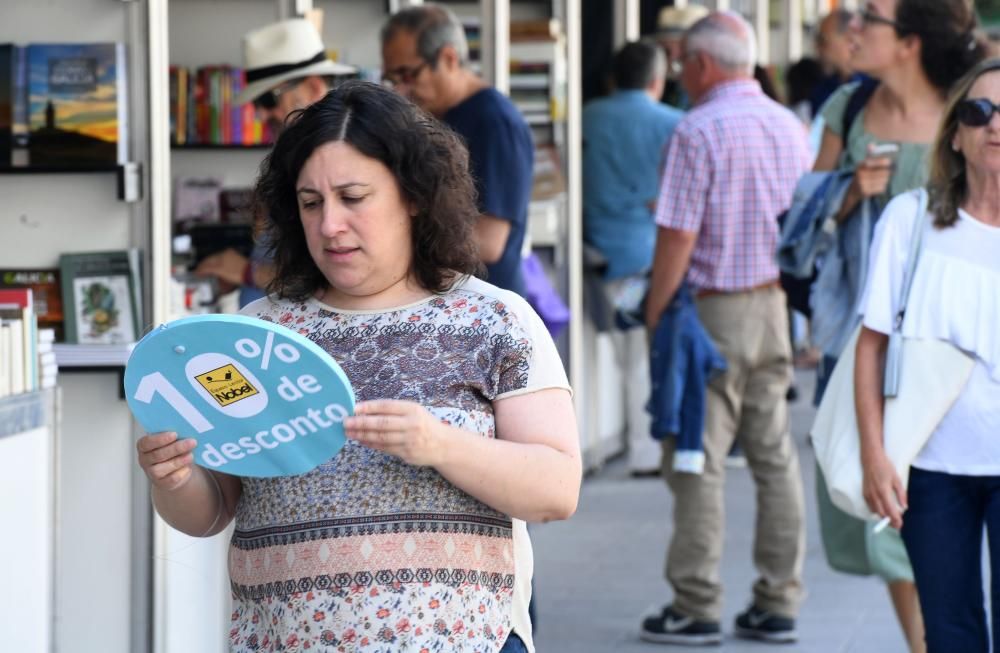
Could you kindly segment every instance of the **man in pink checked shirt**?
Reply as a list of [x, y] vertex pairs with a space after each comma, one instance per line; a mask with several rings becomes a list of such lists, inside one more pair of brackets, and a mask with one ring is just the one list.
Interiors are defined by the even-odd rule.
[[685, 278], [691, 289], [699, 319], [729, 366], [711, 381], [707, 389], [704, 438], [704, 473], [676, 472], [672, 463], [677, 439], [664, 439], [663, 471], [675, 499], [673, 534], [667, 558], [666, 576], [674, 592], [674, 601], [642, 622], [641, 638], [660, 643], [699, 644], [721, 643], [722, 590], [719, 573], [724, 527], [723, 501], [724, 459], [738, 436], [757, 485], [757, 517], [753, 559], [760, 575], [752, 587], [752, 604], [736, 618], [735, 635], [777, 643], [796, 641], [795, 619], [802, 596], [801, 572], [804, 549], [803, 491], [796, 449], [790, 435], [785, 397], [791, 378], [791, 356], [785, 302], [774, 257], [778, 236], [777, 216], [790, 205], [796, 181], [810, 166], [810, 155], [803, 130], [791, 112], [765, 97], [752, 75], [756, 57], [753, 29], [738, 13], [714, 12], [690, 27], [683, 43], [681, 82], [695, 105], [678, 126], [669, 144], [656, 216], [659, 227], [646, 314], [647, 325], [652, 332]]

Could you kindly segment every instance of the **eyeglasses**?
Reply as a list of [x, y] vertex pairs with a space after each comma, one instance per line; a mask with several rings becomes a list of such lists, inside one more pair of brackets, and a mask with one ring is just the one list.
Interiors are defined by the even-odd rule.
[[992, 118], [994, 112], [1000, 113], [1000, 105], [994, 104], [990, 101], [984, 98], [966, 99], [959, 103], [956, 110], [956, 116], [959, 122], [968, 127], [982, 127], [988, 125]]
[[883, 25], [892, 27], [901, 33], [907, 31], [898, 22], [873, 12], [868, 6], [858, 11], [858, 15], [864, 26], [873, 25]]
[[431, 63], [426, 60], [415, 66], [401, 66], [389, 71], [384, 72], [382, 78], [383, 84], [389, 86], [396, 86], [400, 84], [412, 84], [420, 74]]
[[263, 110], [274, 110], [278, 106], [280, 95], [289, 91], [299, 84], [300, 80], [294, 80], [280, 85], [257, 96], [253, 101], [254, 109]]

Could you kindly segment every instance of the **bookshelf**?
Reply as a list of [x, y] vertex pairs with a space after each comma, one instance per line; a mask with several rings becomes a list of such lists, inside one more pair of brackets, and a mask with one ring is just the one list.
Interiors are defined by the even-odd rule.
[[0, 513], [13, 536], [0, 538], [0, 557], [10, 563], [0, 566], [0, 584], [4, 589], [0, 604], [0, 622], [3, 626], [5, 648], [18, 651], [51, 651], [54, 643], [52, 624], [55, 618], [57, 501], [58, 392], [54, 389], [0, 398]]
[[[38, 424], [20, 423], [16, 432], [0, 435], [0, 507], [10, 531], [24, 534], [0, 545], [4, 559], [19, 561], [0, 570], [0, 585], [10, 589], [7, 602], [0, 598], [0, 627], [11, 650], [45, 653], [56, 650], [97, 650], [115, 653], [147, 652], [149, 551], [148, 519], [138, 507], [149, 503], [142, 471], [134, 463], [133, 424], [124, 402], [119, 397], [119, 375], [91, 367], [80, 374], [60, 375], [58, 390], [13, 396], [0, 400], [0, 425], [14, 424], [24, 416], [44, 415]], [[0, 194], [5, 198], [0, 213], [4, 236], [0, 241], [0, 257], [6, 269], [57, 268], [61, 253], [137, 247], [148, 253], [148, 227], [152, 219], [148, 197], [131, 193], [148, 176], [148, 50], [145, 32], [148, 4], [110, 0], [53, 0], [44, 3], [4, 2], [0, 43], [125, 43], [129, 136], [126, 160], [140, 166], [112, 165], [82, 169], [57, 164], [0, 170]], [[120, 201], [119, 179], [127, 178], [130, 201]], [[100, 604], [98, 612], [86, 607]]]
[[267, 144], [242, 145], [228, 144], [172, 144], [170, 150], [195, 151], [243, 151], [266, 150], [270, 149], [271, 145]]
[[57, 166], [31, 166], [4, 168], [0, 168], [0, 175], [25, 175], [48, 174], [78, 174], [83, 175], [109, 173], [117, 173], [121, 170], [121, 166], [115, 165], [109, 165], [107, 166], [93, 167], [86, 169], [82, 169], [73, 167]]

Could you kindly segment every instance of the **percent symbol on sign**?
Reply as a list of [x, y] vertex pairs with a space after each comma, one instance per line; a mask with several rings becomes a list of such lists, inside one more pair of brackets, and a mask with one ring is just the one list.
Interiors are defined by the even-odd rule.
[[268, 370], [272, 353], [281, 361], [288, 364], [298, 361], [300, 357], [298, 350], [292, 345], [288, 343], [280, 343], [274, 347], [274, 332], [268, 332], [262, 349], [256, 342], [248, 338], [241, 339], [235, 343], [236, 350], [243, 358], [255, 358], [260, 357], [260, 369]]

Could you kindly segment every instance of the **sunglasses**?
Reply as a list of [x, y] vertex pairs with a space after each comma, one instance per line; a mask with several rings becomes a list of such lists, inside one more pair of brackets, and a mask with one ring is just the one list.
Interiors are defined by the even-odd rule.
[[982, 98], [976, 99], [966, 99], [959, 103], [956, 110], [956, 116], [959, 122], [968, 127], [982, 127], [988, 125], [992, 118], [993, 112], [1000, 112], [1000, 105], [994, 104], [989, 100]]
[[288, 91], [297, 86], [300, 80], [294, 80], [291, 82], [285, 83], [267, 91], [256, 97], [253, 101], [253, 106], [259, 110], [273, 110], [277, 108], [279, 101], [280, 95]]
[[390, 87], [402, 84], [412, 84], [424, 69], [431, 64], [427, 61], [424, 61], [417, 65], [410, 67], [402, 66], [392, 70], [384, 72], [382, 78], [383, 84]]

